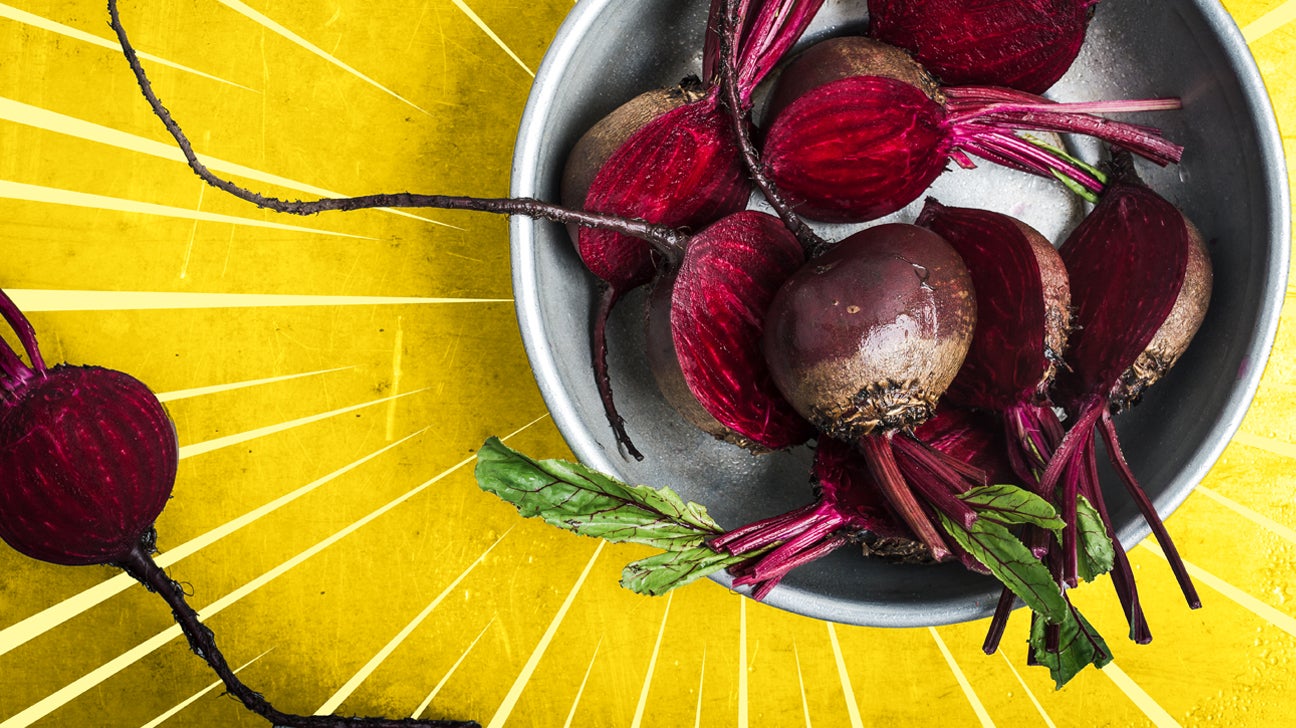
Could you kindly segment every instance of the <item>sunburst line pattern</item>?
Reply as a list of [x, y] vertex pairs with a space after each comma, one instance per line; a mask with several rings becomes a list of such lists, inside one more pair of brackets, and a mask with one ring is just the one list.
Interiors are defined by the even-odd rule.
[[1203, 495], [1226, 507], [1245, 518], [1296, 545], [1296, 530], [1279, 523], [1244, 505], [1226, 497], [1207, 487], [1198, 484], [1194, 491]]
[[567, 715], [563, 728], [572, 728], [574, 717], [579, 707], [581, 699], [587, 685], [602, 644], [602, 638], [596, 644], [590, 658]]
[[737, 682], [738, 686], [737, 703], [737, 722], [738, 728], [748, 728], [748, 699], [748, 669], [749, 671], [747, 644], [748, 640], [747, 599], [739, 599], [739, 639], [738, 644], [739, 652]]
[[697, 689], [697, 698], [695, 706], [695, 719], [694, 728], [702, 728], [702, 721], [703, 689], [705, 681], [707, 657], [707, 651], [704, 643], [702, 651], [700, 663], [698, 684]]
[[998, 653], [1007, 664], [1010, 670], [1025, 692], [1030, 701], [1040, 716], [1047, 728], [1056, 728], [1056, 725], [1031, 689], [1003, 650], [999, 650]]
[[519, 66], [531, 77], [535, 78], [535, 73], [474, 11], [462, 0], [452, 0], [453, 4], [459, 9], [501, 49]]
[[799, 650], [794, 639], [792, 643], [794, 663], [796, 670], [801, 702], [805, 725], [805, 728], [812, 728], [808, 699], [802, 666], [799, 656]]
[[639, 697], [631, 724], [631, 728], [640, 728], [647, 705], [650, 689], [655, 672], [661, 646], [665, 632], [672, 600], [675, 592], [668, 592], [666, 603], [652, 651]]
[[411, 714], [411, 718], [418, 719], [430, 706], [442, 688], [453, 676], [495, 621], [493, 616], [479, 632], [437, 683], [422, 702]]
[[[0, 17], [104, 48], [120, 52], [120, 46], [116, 41], [103, 38], [38, 15], [0, 3]], [[139, 57], [148, 61], [255, 93], [261, 92], [243, 85], [166, 59], [143, 51], [136, 51]]]
[[254, 429], [187, 445], [181, 446], [179, 450], [179, 458], [185, 459], [289, 430], [362, 409], [424, 392], [427, 388], [422, 388], [344, 407]]
[[361, 240], [377, 241], [378, 238], [327, 230], [221, 214], [78, 191], [0, 179], [0, 199], [4, 199], [75, 207], [106, 211], [252, 227]]
[[511, 531], [505, 531], [456, 577], [421, 611], [410, 621], [316, 711], [316, 715], [326, 715], [334, 713], [337, 709], [387, 659], [458, 586], [467, 577], [483, 562], [490, 553]]
[[1296, 444], [1272, 438], [1260, 437], [1244, 431], [1238, 431], [1230, 441], [1236, 443], [1263, 450], [1284, 457], [1296, 459]]
[[1242, 33], [1248, 44], [1253, 43], [1267, 35], [1291, 23], [1296, 20], [1296, 0], [1287, 0], [1242, 28]]
[[[155, 728], [165, 722], [178, 713], [207, 694], [218, 688], [223, 687], [223, 681], [217, 680], [142, 726], [141, 728]], [[272, 650], [267, 650], [232, 670], [236, 675], [249, 666], [268, 654]]]
[[[1200, 581], [1261, 619], [1296, 638], [1296, 618], [1277, 609], [1213, 574], [1192, 563], [1185, 562], [1186, 567], [1194, 580]], [[1144, 541], [1140, 545], [1165, 560], [1165, 554], [1156, 543]]]
[[960, 667], [944, 641], [934, 627], [929, 627], [928, 630], [972, 708], [983, 728], [993, 728], [995, 724], [964, 672]]
[[374, 296], [316, 295], [133, 291], [47, 289], [5, 289], [19, 307], [27, 313], [144, 310], [172, 310], [299, 307], [436, 305], [451, 304], [512, 304], [514, 299]]
[[832, 622], [825, 622], [828, 633], [840, 683], [842, 689], [851, 728], [864, 728], [858, 705], [835, 628]]
[[346, 72], [417, 110], [425, 114], [430, 114], [427, 110], [349, 65], [272, 19], [238, 0], [218, 0], [224, 5], [271, 31], [288, 40]]
[[[239, 517], [231, 520], [177, 546], [165, 549], [154, 558], [160, 567], [166, 568], [232, 534], [313, 491], [427, 431], [429, 426], [314, 480]], [[85, 612], [137, 583], [133, 578], [123, 572], [63, 600], [0, 631], [0, 656]]]
[[1182, 728], [1177, 720], [1116, 664], [1112, 662], [1102, 668], [1101, 673], [1105, 675], [1132, 701], [1157, 728]]
[[155, 393], [158, 400], [162, 402], [169, 402], [199, 397], [280, 382], [355, 369], [353, 365], [312, 371], [248, 380]]
[[[200, 621], [205, 621], [275, 580], [302, 563], [416, 496], [474, 461], [476, 456], [470, 456], [383, 505], [247, 583], [197, 611]], [[24, 728], [47, 716], [114, 675], [124, 670], [182, 634], [179, 625], [173, 625], [73, 682], [54, 692], [0, 724], [0, 728]], [[509, 438], [527, 428], [529, 424], [511, 434]]]
[[[0, 97], [0, 119], [46, 131], [187, 165], [187, 161], [177, 145], [158, 141], [5, 97]], [[323, 198], [346, 197], [350, 195], [199, 153], [200, 160], [212, 171], [298, 191]], [[377, 210], [460, 231], [464, 228], [415, 214], [401, 209], [384, 207]]]
[[607, 542], [600, 539], [590, 558], [552, 619], [547, 628], [512, 684], [504, 699], [489, 722], [486, 728], [503, 728], [540, 661], [582, 587]]

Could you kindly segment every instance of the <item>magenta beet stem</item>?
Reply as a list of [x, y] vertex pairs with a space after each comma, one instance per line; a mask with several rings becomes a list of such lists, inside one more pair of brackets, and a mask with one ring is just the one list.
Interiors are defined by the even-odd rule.
[[883, 434], [863, 436], [858, 443], [858, 448], [865, 458], [869, 469], [883, 494], [903, 521], [929, 550], [934, 560], [943, 561], [951, 557], [951, 550], [937, 530], [932, 518], [919, 502], [901, 470], [892, 447], [892, 435]]
[[1194, 585], [1184, 563], [1163, 522], [1147, 495], [1136, 479], [1123, 454], [1110, 412], [1104, 410], [1100, 423], [1100, 431], [1111, 461], [1155, 536], [1167, 559], [1190, 608], [1196, 609], [1201, 607], [1201, 602]]
[[23, 363], [14, 350], [0, 338], [0, 370], [14, 381], [2, 383], [9, 389], [27, 380], [37, 372], [43, 373], [47, 369], [40, 352], [34, 329], [26, 317], [4, 290], [0, 288], [0, 316], [6, 321], [17, 336], [31, 363], [30, 367]]
[[1099, 482], [1095, 448], [1089, 447], [1083, 464], [1087, 475], [1082, 485], [1081, 491], [1099, 513], [1112, 543], [1115, 558], [1111, 574], [1113, 586], [1126, 616], [1130, 629], [1129, 638], [1138, 644], [1147, 644], [1153, 639], [1138, 594], [1137, 587], [1128, 557], [1112, 525]]
[[174, 617], [189, 641], [191, 649], [208, 663], [221, 679], [228, 693], [234, 696], [250, 710], [277, 726], [293, 728], [477, 728], [479, 724], [472, 721], [456, 721], [342, 717], [334, 715], [304, 716], [284, 713], [276, 709], [261, 695], [244, 684], [233, 671], [216, 645], [213, 632], [202, 623], [197, 613], [187, 602], [181, 585], [173, 580], [159, 567], [150, 554], [154, 534], [150, 531], [140, 543], [135, 545], [124, 560], [116, 564], [151, 591], [158, 593], [172, 608]]
[[[1026, 130], [1046, 132], [1085, 134], [1126, 149], [1161, 165], [1180, 161], [1184, 148], [1163, 138], [1155, 128], [1111, 120], [1094, 114], [1169, 110], [1181, 108], [1179, 99], [1161, 99], [1065, 103], [1053, 102], [1017, 92], [1003, 93], [999, 90], [976, 87], [951, 87], [946, 90], [946, 125], [960, 135], [975, 136], [989, 129], [1011, 132]], [[1005, 97], [1012, 99], [1005, 101], [997, 100]]]

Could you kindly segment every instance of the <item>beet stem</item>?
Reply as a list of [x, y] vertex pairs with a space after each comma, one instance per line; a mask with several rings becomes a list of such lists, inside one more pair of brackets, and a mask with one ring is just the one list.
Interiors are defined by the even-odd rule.
[[1149, 644], [1152, 638], [1141, 604], [1131, 566], [1126, 553], [1117, 536], [1104, 500], [1097, 473], [1096, 453], [1094, 449], [1090, 448], [1084, 463], [1088, 476], [1081, 484], [1081, 491], [1099, 513], [1113, 546], [1114, 556], [1114, 563], [1112, 571], [1112, 583], [1125, 613], [1130, 629], [1130, 639], [1139, 644]]
[[608, 350], [606, 326], [611, 311], [621, 297], [621, 291], [614, 286], [601, 282], [597, 306], [592, 327], [591, 356], [591, 363], [595, 377], [596, 386], [608, 420], [617, 442], [621, 444], [629, 455], [640, 461], [644, 459], [643, 454], [636, 448], [626, 431], [624, 421], [615, 406], [607, 358]]
[[951, 555], [951, 551], [937, 531], [931, 519], [918, 502], [900, 470], [894, 454], [890, 435], [871, 435], [860, 438], [857, 445], [865, 458], [869, 468], [885, 496], [891, 503], [897, 513], [919, 539], [929, 550], [936, 561], [948, 559]]
[[1110, 413], [1105, 410], [1103, 416], [1100, 420], [1100, 431], [1107, 449], [1110, 460], [1115, 467], [1130, 495], [1135, 501], [1165, 554], [1175, 576], [1190, 608], [1196, 609], [1201, 607], [1201, 602], [1191, 578], [1163, 522], [1155, 508], [1135, 477], [1124, 456]]
[[992, 655], [997, 651], [1005, 632], [1007, 623], [1016, 601], [1016, 596], [1011, 590], [1005, 587], [1001, 592], [995, 611], [991, 619], [982, 647], [985, 654]]
[[805, 249], [808, 257], [813, 257], [829, 244], [811, 228], [796, 212], [765, 172], [762, 161], [751, 139], [749, 119], [750, 105], [742, 103], [737, 75], [734, 41], [737, 35], [740, 0], [726, 0], [721, 37], [721, 59], [719, 79], [727, 113], [739, 144], [739, 149], [750, 176], [776, 213]]
[[[46, 366], [41, 355], [34, 329], [25, 315], [17, 306], [4, 290], [0, 289], [0, 315], [9, 325], [17, 336], [31, 363], [30, 368], [23, 364], [14, 351], [5, 341], [0, 356], [5, 359], [6, 371], [17, 360], [16, 371], [10, 371], [11, 376], [22, 380], [31, 375], [32, 370], [42, 373], [46, 371]], [[14, 355], [11, 361], [8, 355]]]
[[955, 495], [968, 489], [960, 475], [933, 456], [924, 445], [903, 435], [891, 440], [893, 449], [903, 457], [896, 460], [904, 479], [934, 508], [964, 528], [971, 528], [978, 517], [973, 507], [960, 499]]
[[342, 717], [334, 715], [304, 716], [284, 713], [276, 709], [261, 695], [244, 684], [233, 671], [216, 645], [213, 632], [201, 622], [198, 613], [188, 604], [181, 585], [169, 577], [155, 562], [150, 553], [154, 536], [151, 530], [117, 565], [150, 590], [159, 594], [172, 608], [174, 617], [189, 641], [191, 649], [208, 663], [221, 679], [227, 690], [250, 710], [275, 725], [293, 728], [343, 728], [349, 726], [361, 726], [371, 728], [470, 728], [479, 726], [475, 721], [457, 721]]
[[820, 503], [813, 503], [799, 509], [777, 516], [760, 520], [726, 533], [709, 541], [709, 545], [715, 549], [738, 555], [762, 548], [787, 539], [824, 517], [818, 511]]
[[155, 93], [120, 20], [116, 0], [108, 0], [110, 23], [145, 98], [176, 142], [194, 173], [210, 185], [255, 205], [282, 213], [305, 216], [327, 211], [348, 211], [377, 208], [430, 208], [473, 211], [520, 216], [619, 232], [647, 242], [664, 255], [673, 259], [681, 255], [689, 235], [672, 227], [598, 213], [576, 211], [532, 198], [478, 198], [462, 196], [430, 195], [404, 192], [340, 198], [322, 198], [306, 201], [292, 201], [262, 195], [237, 185], [214, 174], [198, 159], [187, 136]]

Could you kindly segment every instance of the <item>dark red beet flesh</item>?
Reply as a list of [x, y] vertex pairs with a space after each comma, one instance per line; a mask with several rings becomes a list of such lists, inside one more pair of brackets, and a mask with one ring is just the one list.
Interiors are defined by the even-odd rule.
[[1069, 69], [1083, 44], [1092, 0], [869, 0], [870, 36], [912, 52], [917, 60], [947, 85], [989, 85], [1010, 87], [1033, 93], [1043, 93]]

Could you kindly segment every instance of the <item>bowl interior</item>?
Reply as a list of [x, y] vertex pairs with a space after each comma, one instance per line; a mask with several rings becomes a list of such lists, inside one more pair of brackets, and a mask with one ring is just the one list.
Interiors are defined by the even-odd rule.
[[[1149, 0], [1141, 3], [1104, 3], [1098, 7], [1084, 50], [1071, 71], [1048, 94], [1059, 101], [1179, 96], [1185, 109], [1141, 117], [1187, 148], [1182, 164], [1166, 168], [1139, 166], [1148, 183], [1183, 209], [1204, 234], [1214, 260], [1215, 296], [1203, 327], [1181, 362], [1136, 408], [1118, 418], [1120, 436], [1133, 469], [1163, 516], [1178, 505], [1212, 465], [1239, 424], [1257, 385], [1273, 336], [1286, 285], [1289, 201], [1280, 141], [1267, 96], [1239, 31], [1214, 0]], [[642, 291], [623, 300], [610, 323], [610, 363], [616, 398], [632, 438], [647, 457], [641, 463], [622, 455], [609, 429], [590, 371], [589, 324], [594, 306], [594, 281], [575, 255], [566, 231], [558, 225], [515, 219], [511, 233], [516, 303], [521, 331], [537, 381], [559, 429], [582, 462], [631, 482], [670, 487], [707, 507], [720, 524], [731, 528], [808, 503], [809, 449], [758, 457], [712, 439], [683, 421], [659, 396], [643, 361]], [[515, 152], [512, 194], [556, 200], [566, 153], [581, 134], [606, 113], [643, 90], [675, 83], [698, 70], [707, 3], [703, 0], [581, 0], [565, 22], [540, 68], [524, 115]], [[938, 625], [988, 616], [997, 600], [999, 584], [953, 565], [925, 567], [891, 565], [844, 550], [792, 572], [765, 602], [812, 617], [870, 626]], [[1052, 182], [988, 166], [942, 174], [931, 193], [945, 204], [993, 209], [1018, 216], [1058, 243], [1084, 213], [1082, 207]], [[860, 4], [829, 0], [804, 40], [863, 30], [867, 22]], [[1122, 542], [1131, 547], [1149, 531], [1109, 471], [1103, 481]], [[1097, 146], [1075, 141], [1073, 151], [1096, 161]], [[917, 203], [889, 218], [912, 222]], [[823, 227], [830, 239], [847, 231]]]

